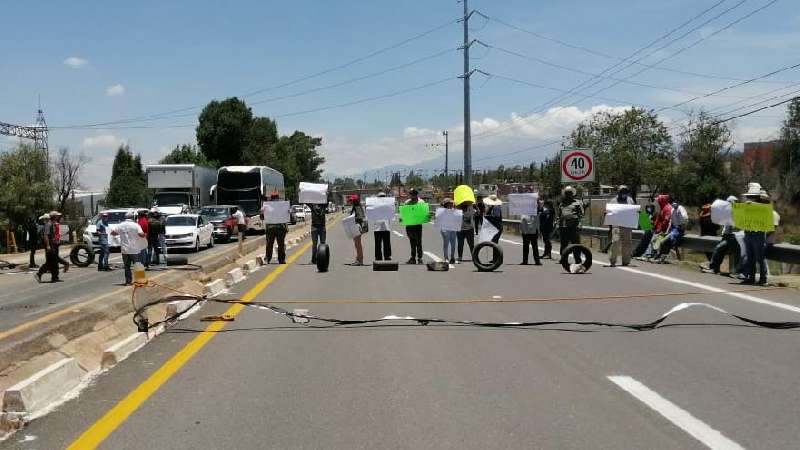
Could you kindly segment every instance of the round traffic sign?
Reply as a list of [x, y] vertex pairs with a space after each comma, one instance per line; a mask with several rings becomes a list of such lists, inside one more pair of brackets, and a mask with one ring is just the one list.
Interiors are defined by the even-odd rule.
[[562, 172], [564, 176], [573, 181], [581, 181], [592, 175], [593, 171], [593, 164], [592, 157], [583, 151], [575, 150], [565, 155], [562, 160]]

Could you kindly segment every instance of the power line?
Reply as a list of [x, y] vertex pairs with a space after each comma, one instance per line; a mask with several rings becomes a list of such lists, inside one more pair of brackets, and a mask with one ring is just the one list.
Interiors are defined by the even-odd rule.
[[[395, 43], [371, 52], [365, 55], [357, 57], [348, 61], [317, 72], [294, 79], [290, 81], [252, 91], [241, 96], [244, 98], [260, 93], [293, 85], [336, 71], [346, 68], [407, 44], [457, 23], [461, 19], [454, 19]], [[58, 128], [83, 127], [103, 126], [142, 121], [173, 114], [200, 109], [206, 105], [197, 105], [195, 106], [175, 109], [159, 113], [122, 119], [106, 122], [57, 127]]]

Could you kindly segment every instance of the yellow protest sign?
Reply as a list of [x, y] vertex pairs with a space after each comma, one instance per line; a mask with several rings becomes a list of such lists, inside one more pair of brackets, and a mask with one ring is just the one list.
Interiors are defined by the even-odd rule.
[[736, 203], [732, 204], [732, 208], [734, 225], [741, 230], [750, 231], [759, 231], [770, 232], [774, 231], [773, 212], [773, 208], [772, 204], [753, 203]]
[[464, 185], [459, 185], [454, 191], [454, 202], [456, 206], [458, 206], [465, 202], [470, 202], [475, 203], [476, 199], [473, 190], [470, 186]]

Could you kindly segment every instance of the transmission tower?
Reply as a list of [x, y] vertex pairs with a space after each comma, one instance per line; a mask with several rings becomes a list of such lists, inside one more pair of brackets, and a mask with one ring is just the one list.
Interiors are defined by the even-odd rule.
[[43, 111], [40, 104], [36, 120], [34, 126], [28, 126], [18, 125], [0, 122], [0, 135], [4, 135], [22, 138], [29, 139], [34, 141], [34, 148], [42, 151], [49, 162], [48, 130]]

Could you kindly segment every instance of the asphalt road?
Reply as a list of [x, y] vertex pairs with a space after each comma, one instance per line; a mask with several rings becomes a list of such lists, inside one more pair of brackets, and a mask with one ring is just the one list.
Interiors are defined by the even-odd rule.
[[[42, 276], [44, 283], [39, 283], [32, 277], [36, 270], [26, 271], [10, 270], [0, 272], [0, 333], [21, 324], [70, 305], [80, 303], [120, 288], [124, 282], [121, 253], [117, 252], [110, 255], [109, 264], [118, 268], [110, 272], [98, 272], [96, 263], [84, 268], [72, 265], [69, 271], [60, 275], [63, 282], [49, 283], [49, 274]], [[236, 245], [235, 240], [230, 243], [218, 244], [212, 249], [202, 249], [196, 254], [189, 251], [177, 250], [172, 251], [188, 256], [190, 262], [224, 250]], [[69, 261], [68, 255], [65, 260]]]
[[[245, 308], [233, 323], [209, 325], [198, 320], [202, 316], [224, 312], [226, 305], [209, 304], [99, 378], [81, 394], [0, 445], [0, 449], [52, 449], [99, 440], [108, 449], [287, 448], [587, 448], [644, 449], [741, 448], [777, 449], [797, 447], [800, 393], [797, 389], [799, 331], [770, 330], [746, 325], [714, 311], [693, 308], [670, 316], [665, 327], [647, 332], [580, 326], [554, 326], [532, 329], [403, 324], [338, 326], [295, 324], [268, 311]], [[794, 290], [773, 290], [731, 295], [722, 291], [742, 289], [727, 278], [692, 273], [675, 267], [648, 265], [626, 269], [594, 266], [589, 274], [570, 275], [548, 260], [542, 267], [518, 265], [521, 250], [514, 236], [503, 242], [506, 264], [496, 273], [479, 273], [469, 264], [456, 265], [450, 272], [426, 272], [424, 267], [401, 265], [399, 272], [372, 272], [369, 267], [348, 267], [354, 251], [338, 225], [328, 231], [334, 258], [329, 273], [316, 274], [307, 250], [287, 266], [269, 265], [227, 295], [271, 302], [300, 301], [285, 308], [307, 308], [314, 314], [345, 319], [374, 318], [390, 314], [488, 321], [516, 321], [562, 319], [648, 323], [682, 301], [705, 302], [754, 319], [783, 321], [800, 319], [800, 295]], [[441, 239], [432, 227], [425, 227], [424, 248], [441, 257]], [[404, 262], [409, 252], [406, 239], [392, 235], [395, 258]], [[373, 249], [371, 236], [364, 241], [368, 261]], [[480, 300], [484, 303], [446, 303], [459, 300]]]

